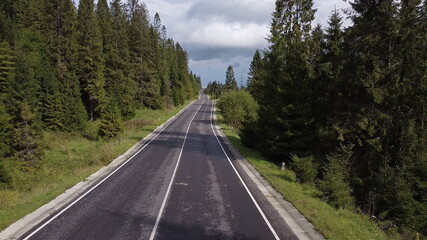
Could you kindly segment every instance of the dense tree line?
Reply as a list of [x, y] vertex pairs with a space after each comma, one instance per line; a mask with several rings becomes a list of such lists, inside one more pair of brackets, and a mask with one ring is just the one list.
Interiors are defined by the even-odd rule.
[[343, 16], [337, 11], [332, 11], [327, 28], [319, 26], [312, 28], [315, 13], [312, 0], [276, 0], [276, 9], [273, 16], [269, 38], [270, 47], [263, 52], [256, 51], [249, 72], [248, 90], [260, 105], [256, 121], [247, 122], [241, 132], [242, 139], [247, 145], [258, 148], [273, 161], [289, 163], [297, 173], [299, 179], [303, 182], [316, 183], [323, 192], [325, 199], [337, 207], [358, 208], [370, 215], [408, 229], [427, 235], [427, 133], [426, 129], [427, 67], [427, 1], [417, 0], [412, 1], [402, 0], [369, 1], [357, 0], [351, 2], [352, 9], [348, 13], [353, 25], [343, 30]]
[[209, 82], [205, 90], [205, 93], [216, 99], [220, 97], [224, 91], [225, 92], [235, 91], [239, 89], [238, 86], [237, 82], [235, 78], [234, 69], [230, 64], [227, 68], [226, 72], [225, 83], [223, 84], [217, 81]]
[[[1, 0], [0, 8], [0, 159], [12, 157], [24, 161], [35, 161], [40, 157], [42, 148], [40, 144], [42, 130], [59, 131], [78, 131], [89, 121], [99, 121], [99, 135], [106, 138], [113, 137], [122, 130], [122, 120], [134, 116], [135, 109], [142, 108], [160, 109], [172, 105], [180, 105], [186, 100], [196, 96], [200, 87], [200, 78], [189, 72], [187, 52], [178, 44], [166, 36], [166, 28], [162, 25], [158, 13], [150, 23], [148, 8], [137, 0], [128, 0], [125, 4], [120, 0], [113, 0], [108, 5], [107, 0], [98, 0], [96, 6], [93, 0], [80, 0], [77, 9], [72, 0]], [[0, 160], [0, 187], [8, 178], [2, 169]]]

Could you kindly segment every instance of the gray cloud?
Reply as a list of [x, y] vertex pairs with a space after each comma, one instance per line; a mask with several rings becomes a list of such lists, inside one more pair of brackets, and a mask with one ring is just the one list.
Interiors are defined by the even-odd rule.
[[227, 62], [234, 58], [239, 57], [247, 58], [248, 57], [252, 57], [256, 49], [251, 48], [247, 48], [227, 47], [203, 46], [205, 45], [192, 45], [184, 44], [184, 47], [187, 51], [192, 60], [197, 61], [205, 61], [214, 59], [218, 59], [222, 62]]
[[[245, 79], [253, 55], [256, 49], [264, 49], [269, 45], [265, 39], [269, 31], [269, 25], [275, 5], [275, 0], [159, 0], [146, 0], [147, 6], [153, 17], [155, 12], [159, 12], [163, 22], [167, 29], [170, 37], [179, 42], [189, 52], [190, 66], [194, 73], [201, 75], [204, 85], [209, 81], [218, 80], [223, 81], [228, 64], [236, 67], [238, 78], [243, 74]], [[316, 15], [316, 23], [320, 23], [326, 28], [328, 17], [335, 5], [337, 9], [345, 8], [350, 5], [342, 0], [314, 0], [314, 7], [318, 9]]]
[[263, 24], [268, 22], [270, 20], [265, 17], [270, 15], [271, 7], [265, 4], [257, 4], [253, 2], [243, 1], [203, 1], [195, 4], [189, 9], [186, 15], [188, 19], [197, 19], [204, 20], [212, 18], [216, 18], [221, 17], [227, 22], [235, 22], [256, 23]]

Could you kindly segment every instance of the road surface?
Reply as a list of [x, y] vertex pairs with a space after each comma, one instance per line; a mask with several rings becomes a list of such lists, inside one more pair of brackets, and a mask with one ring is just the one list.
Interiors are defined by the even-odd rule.
[[218, 137], [212, 124], [213, 102], [203, 95], [166, 127], [134, 157], [119, 169], [67, 206], [55, 213], [25, 234], [21, 239], [181, 239], [185, 240], [198, 239], [297, 239], [285, 223], [256, 187], [237, 165], [231, 155]]

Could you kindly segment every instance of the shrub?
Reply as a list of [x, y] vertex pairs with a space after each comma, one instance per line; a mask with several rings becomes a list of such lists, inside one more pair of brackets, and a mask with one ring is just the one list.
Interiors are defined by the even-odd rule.
[[317, 168], [314, 163], [314, 158], [313, 156], [303, 157], [299, 157], [295, 154], [291, 154], [291, 167], [292, 167], [301, 183], [313, 183], [315, 178], [317, 174]]
[[239, 135], [243, 144], [248, 147], [251, 148], [258, 148], [260, 144], [260, 136], [261, 136], [257, 122], [258, 121], [252, 120], [248, 121], [244, 121], [242, 125], [242, 129], [240, 131]]
[[98, 121], [88, 121], [83, 125], [82, 134], [84, 137], [90, 140], [94, 141], [98, 140], [99, 136], [98, 135], [99, 131], [99, 127], [100, 121], [96, 120]]
[[4, 167], [2, 162], [0, 159], [0, 190], [4, 189], [8, 187], [11, 181], [11, 178], [5, 167]]
[[324, 176], [322, 181], [320, 182], [319, 187], [323, 193], [327, 201], [336, 207], [349, 208], [354, 206], [354, 200], [351, 195], [352, 191], [350, 186], [348, 182], [349, 173], [348, 172], [348, 163], [353, 153], [352, 150], [352, 146], [340, 146], [334, 153], [326, 156], [329, 162], [324, 171]]
[[242, 129], [244, 121], [252, 121], [257, 119], [258, 104], [248, 92], [244, 91], [231, 91], [223, 94], [218, 101], [218, 107], [222, 114], [224, 118], [224, 122], [234, 128], [240, 131]]
[[98, 134], [102, 137], [106, 139], [110, 139], [116, 137], [119, 133], [123, 131], [123, 126], [120, 115], [117, 108], [113, 108], [107, 110], [102, 114], [100, 122]]

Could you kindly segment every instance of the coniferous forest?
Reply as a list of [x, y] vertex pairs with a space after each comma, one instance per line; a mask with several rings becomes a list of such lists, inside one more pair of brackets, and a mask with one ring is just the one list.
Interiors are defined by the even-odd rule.
[[[427, 235], [427, 103], [427, 1], [417, 0], [351, 1], [351, 8], [342, 13], [336, 10], [331, 13], [327, 26], [313, 26], [315, 11], [312, 0], [277, 0], [271, 24], [268, 49], [255, 52], [250, 68], [247, 90], [257, 102], [258, 117], [247, 116], [238, 129], [243, 143], [262, 152], [269, 160], [280, 164], [284, 162], [295, 172], [300, 182], [315, 185], [323, 194], [323, 199], [338, 208], [346, 208], [365, 213], [385, 224], [385, 229], [397, 226], [403, 229]], [[214, 81], [208, 85], [207, 93], [217, 96], [229, 90]], [[219, 105], [226, 122], [230, 122], [225, 113], [227, 109], [221, 99]], [[349, 17], [352, 23], [349, 27], [343, 28], [344, 17]], [[225, 94], [227, 100], [233, 95]]]
[[248, 90], [259, 104], [259, 119], [247, 123], [241, 134], [246, 144], [258, 148], [274, 162], [287, 162], [294, 169], [302, 182], [314, 182], [322, 190], [325, 199], [338, 207], [356, 207], [368, 214], [427, 235], [427, 126], [427, 1], [416, 0], [412, 1], [372, 1], [356, 0], [351, 3], [352, 9], [347, 13], [353, 24], [347, 28], [342, 27], [344, 16], [337, 11], [332, 12], [327, 27], [311, 27], [315, 12], [312, 0], [276, 1], [276, 9], [273, 15], [269, 39], [270, 48], [263, 52], [256, 51], [251, 65]]
[[189, 61], [186, 51], [172, 39], [167, 38], [166, 29], [162, 24], [158, 14], [154, 14], [154, 20], [150, 21], [149, 14], [146, 6], [137, 0], [121, 1], [98, 0], [96, 6], [93, 0], [80, 0], [77, 7], [72, 0], [1, 0], [0, 8], [0, 188], [7, 188], [11, 178], [2, 165], [3, 159], [13, 159], [18, 162], [31, 162], [35, 167], [43, 152], [42, 131], [63, 132], [76, 132], [92, 122], [96, 122], [99, 126], [98, 137], [107, 140], [114, 137], [123, 130], [122, 122], [133, 117], [136, 109], [160, 109], [183, 104], [186, 100], [196, 97], [200, 88], [200, 79], [189, 71]]

